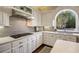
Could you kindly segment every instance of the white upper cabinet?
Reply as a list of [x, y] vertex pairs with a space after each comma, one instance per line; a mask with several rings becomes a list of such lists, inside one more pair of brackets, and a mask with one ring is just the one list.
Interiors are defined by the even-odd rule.
[[42, 19], [41, 24], [44, 26], [52, 26], [53, 20], [53, 14], [50, 10], [50, 12], [48, 11], [46, 12], [42, 12], [41, 15], [42, 16], [41, 19]]
[[4, 24], [1, 22], [3, 22], [2, 18], [3, 20], [2, 15], [2, 11], [0, 9], [0, 25]]
[[34, 18], [32, 21], [32, 26], [41, 26], [41, 15], [40, 11], [36, 10], [32, 10], [32, 15]]
[[9, 14], [5, 12], [3, 12], [3, 20], [2, 18], [3, 22], [2, 22], [4, 26], [9, 26]]
[[7, 8], [1, 7], [0, 8], [0, 26], [9, 26], [9, 18], [11, 14], [11, 10]]

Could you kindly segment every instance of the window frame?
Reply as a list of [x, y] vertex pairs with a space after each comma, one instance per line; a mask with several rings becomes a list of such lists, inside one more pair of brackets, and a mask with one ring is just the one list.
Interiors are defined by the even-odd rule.
[[[71, 9], [64, 9], [62, 10], [61, 10], [56, 13], [55, 19], [54, 23], [55, 21], [54, 26], [54, 28], [57, 29], [56, 24], [57, 26], [56, 22], [57, 24], [56, 20], [59, 14], [65, 11], [70, 11], [74, 13], [75, 15], [76, 21], [75, 19], [76, 24], [75, 22], [75, 29], [74, 27], [75, 30], [78, 29], [78, 14], [76, 13], [77, 12]], [[60, 30], [62, 30], [61, 28]], [[59, 30], [59, 29], [58, 28], [58, 30]]]

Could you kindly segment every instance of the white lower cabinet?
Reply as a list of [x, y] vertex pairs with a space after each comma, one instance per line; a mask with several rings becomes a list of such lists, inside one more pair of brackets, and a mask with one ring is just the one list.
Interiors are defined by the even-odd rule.
[[19, 40], [12, 42], [12, 52], [15, 53], [31, 53], [36, 49], [42, 44], [42, 33], [35, 33], [35, 34], [23, 37], [19, 38]]
[[31, 53], [32, 52], [39, 47], [42, 43], [42, 33], [38, 32], [39, 33], [34, 33], [30, 38], [29, 36], [28, 45], [28, 52]]
[[25, 46], [23, 45], [19, 45], [21, 46], [17, 46], [12, 49], [13, 51], [13, 53], [25, 53]]
[[11, 43], [8, 43], [0, 45], [0, 53], [2, 53], [5, 52], [3, 53], [10, 52], [11, 52]]
[[36, 40], [37, 42], [36, 37], [37, 36], [33, 35], [29, 37], [28, 44], [28, 53], [32, 53], [36, 48]]
[[67, 36], [61, 35], [63, 36], [63, 40], [69, 41], [76, 42], [76, 40], [77, 40], [75, 36]]
[[[44, 33], [41, 32], [37, 32], [31, 35], [28, 35], [28, 36], [24, 36], [17, 39], [16, 39], [16, 41], [10, 42], [10, 43], [2, 44], [2, 45], [0, 45], [0, 53], [32, 53], [34, 50], [36, 50], [40, 45], [42, 45], [42, 44], [46, 44], [46, 45], [54, 46], [55, 42], [56, 42], [56, 40], [66, 40], [66, 41], [73, 41], [73, 42], [76, 42], [77, 39], [76, 39], [76, 36], [71, 36], [71, 35], [68, 36], [68, 35], [63, 35], [62, 34], [60, 35], [60, 34], [46, 33], [45, 31]], [[42, 34], [43, 34], [43, 35]], [[43, 36], [43, 37], [42, 37]]]
[[43, 43], [47, 45], [53, 46], [56, 40], [56, 36], [51, 33], [44, 33], [43, 35], [43, 37], [44, 35], [43, 40], [44, 38]]
[[40, 46], [43, 42], [42, 37], [42, 33], [41, 32], [37, 32], [32, 35], [24, 36], [17, 39], [16, 40], [9, 43], [8, 43], [1, 45], [0, 46], [0, 52], [3, 53], [31, 53]]
[[44, 38], [43, 43], [50, 46], [54, 46], [54, 45], [57, 39], [58, 40], [64, 40], [69, 41], [76, 42], [76, 37], [75, 36], [67, 35], [58, 34], [48, 33], [43, 33], [43, 40]]
[[37, 48], [41, 45], [43, 44], [42, 35], [42, 33], [37, 33], [36, 37], [37, 39], [36, 46], [37, 44], [36, 48]]
[[17, 41], [12, 42], [12, 52], [15, 53], [27, 53], [27, 41], [28, 37], [26, 36], [24, 37], [19, 38]]
[[7, 49], [9, 50], [2, 51], [1, 53], [11, 53], [11, 49]]
[[17, 47], [13, 48], [12, 49], [12, 53], [19, 53], [19, 48]]

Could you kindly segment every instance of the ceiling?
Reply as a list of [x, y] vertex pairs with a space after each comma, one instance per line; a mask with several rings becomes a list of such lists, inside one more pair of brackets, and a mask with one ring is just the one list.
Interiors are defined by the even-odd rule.
[[57, 6], [33, 6], [33, 10], [34, 9], [41, 11], [44, 11], [53, 10], [57, 8]]

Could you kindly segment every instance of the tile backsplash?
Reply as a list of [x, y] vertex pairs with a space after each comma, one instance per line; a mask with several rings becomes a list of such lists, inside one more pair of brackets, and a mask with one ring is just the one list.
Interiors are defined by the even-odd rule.
[[2, 28], [0, 28], [0, 37], [8, 36], [18, 34], [24, 33], [33, 32], [34, 30], [34, 28], [32, 27], [28, 28], [30, 27], [27, 27], [26, 22], [26, 20], [22, 18], [12, 17], [10, 17], [10, 26]]

